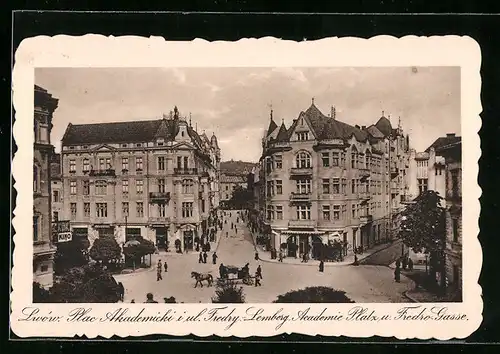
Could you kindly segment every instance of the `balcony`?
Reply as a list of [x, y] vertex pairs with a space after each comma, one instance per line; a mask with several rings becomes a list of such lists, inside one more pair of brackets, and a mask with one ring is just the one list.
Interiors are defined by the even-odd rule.
[[362, 215], [359, 217], [360, 223], [364, 225], [365, 224], [371, 223], [373, 220], [373, 216], [369, 214], [367, 215]]
[[311, 176], [313, 171], [312, 167], [293, 167], [295, 168], [291, 168], [290, 173], [293, 176]]
[[177, 175], [197, 175], [198, 173], [198, 172], [197, 168], [174, 168], [174, 174]]
[[92, 170], [89, 172], [89, 176], [104, 177], [116, 177], [116, 174], [114, 169], [108, 169], [104, 170]]
[[171, 222], [171, 218], [169, 217], [150, 217], [149, 220], [150, 223], [167, 224]]
[[399, 175], [399, 169], [396, 167], [394, 166], [390, 168], [391, 177], [393, 178]]
[[360, 168], [359, 171], [359, 175], [361, 179], [365, 179], [370, 177], [371, 175], [371, 173], [370, 169], [364, 168]]
[[303, 228], [314, 229], [316, 225], [316, 221], [314, 220], [289, 220], [288, 225], [288, 227], [293, 228]]
[[169, 202], [171, 197], [170, 196], [170, 192], [150, 192], [149, 194], [149, 198], [151, 203], [165, 203], [165, 204]]
[[367, 192], [360, 192], [359, 194], [358, 192], [358, 197], [362, 202], [366, 202], [370, 200], [371, 199], [371, 195]]
[[295, 202], [309, 202], [311, 199], [311, 195], [310, 193], [306, 193], [292, 192], [290, 196], [290, 201]]

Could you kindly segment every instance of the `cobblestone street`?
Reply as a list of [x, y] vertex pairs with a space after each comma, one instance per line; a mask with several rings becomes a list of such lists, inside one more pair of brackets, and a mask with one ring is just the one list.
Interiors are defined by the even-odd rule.
[[241, 267], [246, 263], [250, 263], [250, 271], [253, 276], [258, 263], [261, 263], [263, 278], [261, 287], [243, 285], [246, 303], [268, 303], [276, 300], [278, 295], [310, 286], [327, 286], [346, 291], [348, 297], [357, 302], [409, 302], [402, 293], [407, 290], [413, 288], [413, 283], [407, 277], [402, 277], [401, 283], [395, 283], [393, 279], [393, 272], [390, 268], [383, 266], [350, 266], [344, 265], [325, 267], [325, 273], [319, 273], [317, 267], [307, 265], [260, 262], [254, 260], [255, 250], [249, 231], [241, 221], [237, 225], [237, 234], [231, 228], [231, 222], [236, 223], [236, 212], [232, 211], [232, 216], [227, 212], [227, 223], [219, 234], [222, 235], [217, 250], [218, 260], [216, 265], [212, 265], [210, 252], [207, 264], [198, 264], [198, 253], [194, 252], [186, 254], [168, 254], [154, 255], [153, 260], [154, 265], [159, 259], [168, 261], [168, 273], [163, 273], [163, 280], [156, 281], [156, 269], [125, 275], [118, 275], [114, 277], [123, 283], [125, 288], [125, 302], [129, 302], [133, 299], [137, 302], [144, 302], [146, 293], [151, 292], [157, 301], [162, 302], [164, 297], [174, 296], [177, 302], [191, 303], [210, 302], [214, 293], [215, 287], [194, 288], [195, 281], [190, 276], [191, 271], [208, 272], [217, 280], [219, 264]]

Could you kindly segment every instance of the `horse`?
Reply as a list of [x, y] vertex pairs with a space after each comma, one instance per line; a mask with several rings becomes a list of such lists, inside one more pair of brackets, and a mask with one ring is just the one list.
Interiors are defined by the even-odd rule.
[[118, 291], [119, 301], [123, 302], [124, 300], [124, 291], [125, 293], [124, 287], [121, 281], [120, 283], [119, 281], [118, 286]]
[[198, 283], [199, 283], [202, 288], [203, 286], [202, 282], [206, 280], [208, 284], [208, 286], [212, 286], [213, 281], [213, 277], [211, 274], [205, 273], [205, 274], [192, 271], [191, 274], [191, 278], [195, 278], [196, 279], [195, 288], [197, 287]]

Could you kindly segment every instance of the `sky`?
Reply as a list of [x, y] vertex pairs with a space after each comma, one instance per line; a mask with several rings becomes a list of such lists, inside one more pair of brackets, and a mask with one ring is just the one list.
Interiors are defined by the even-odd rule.
[[261, 139], [269, 124], [271, 106], [275, 122], [279, 125], [283, 120], [287, 126], [310, 106], [313, 98], [316, 106], [327, 116], [332, 106], [336, 106], [336, 119], [352, 125], [374, 125], [384, 111], [395, 128], [400, 117], [403, 130], [410, 135], [410, 145], [418, 151], [423, 151], [438, 137], [451, 133], [460, 134], [460, 67], [336, 68], [326, 68], [36, 68], [34, 81], [60, 100], [54, 115], [51, 138], [56, 150], [60, 151], [60, 141], [69, 123], [76, 124], [159, 119], [177, 106], [181, 116], [192, 117], [192, 123], [199, 133], [205, 132], [210, 137], [214, 132], [217, 136], [223, 160], [258, 161], [261, 154]]

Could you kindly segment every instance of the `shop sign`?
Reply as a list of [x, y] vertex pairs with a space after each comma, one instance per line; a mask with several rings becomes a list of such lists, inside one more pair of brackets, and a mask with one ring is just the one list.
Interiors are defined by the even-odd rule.
[[61, 232], [63, 233], [58, 233], [58, 241], [59, 243], [64, 242], [68, 242], [72, 240], [72, 233], [70, 232]]

